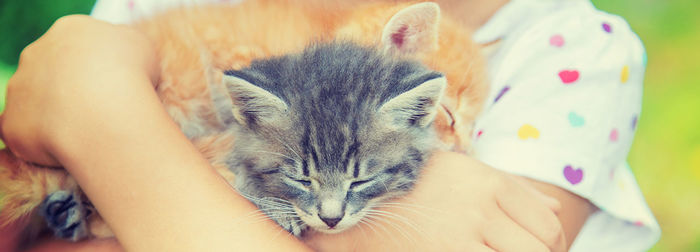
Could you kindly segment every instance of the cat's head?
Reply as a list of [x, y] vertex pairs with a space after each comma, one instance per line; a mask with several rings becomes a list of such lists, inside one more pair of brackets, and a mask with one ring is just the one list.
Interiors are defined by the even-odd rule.
[[310, 46], [303, 53], [253, 61], [249, 67], [226, 72], [224, 80], [233, 101], [234, 128], [237, 133], [231, 163], [237, 178], [236, 187], [253, 198], [277, 198], [284, 201], [270, 202], [269, 207], [279, 209], [278, 214], [295, 214], [307, 225], [319, 231], [334, 232], [343, 230], [357, 223], [369, 210], [373, 203], [403, 194], [412, 188], [419, 171], [430, 153], [436, 146], [435, 134], [431, 126], [446, 86], [446, 80], [441, 74], [427, 69], [417, 62], [388, 56], [376, 48], [358, 46], [351, 42], [332, 42]]
[[347, 19], [335, 32], [336, 37], [347, 38], [367, 44], [379, 44], [382, 50], [392, 54], [416, 59], [433, 69], [443, 73], [450, 84], [441, 102], [434, 124], [441, 140], [447, 148], [457, 151], [469, 152], [474, 120], [481, 109], [488, 94], [488, 85], [486, 81], [482, 48], [472, 41], [470, 32], [449, 16], [442, 16], [439, 5], [431, 2], [413, 3], [402, 1], [371, 1], [371, 4], [355, 6]]

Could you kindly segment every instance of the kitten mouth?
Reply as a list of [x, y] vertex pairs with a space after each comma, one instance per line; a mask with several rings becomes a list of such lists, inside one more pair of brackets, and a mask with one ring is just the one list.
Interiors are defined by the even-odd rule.
[[330, 228], [323, 226], [325, 227], [313, 227], [313, 229], [319, 232], [329, 234], [334, 234], [342, 232], [348, 229], [346, 228], [348, 227], [340, 227], [340, 228], [336, 226], [337, 227]]

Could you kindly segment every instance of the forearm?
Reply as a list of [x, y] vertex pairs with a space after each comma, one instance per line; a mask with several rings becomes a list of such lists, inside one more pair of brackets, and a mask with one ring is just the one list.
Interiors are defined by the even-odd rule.
[[233, 249], [248, 250], [286, 250], [303, 249], [299, 242], [282, 234], [271, 243], [268, 238], [281, 233], [280, 229], [271, 223], [261, 223], [247, 220], [256, 208], [237, 194], [210, 166], [172, 122], [160, 103], [152, 84], [158, 70], [154, 52], [146, 38], [136, 31], [127, 27], [112, 25], [82, 16], [69, 16], [56, 22], [46, 34], [23, 51], [18, 69], [8, 86], [8, 104], [1, 123], [5, 139], [12, 150], [26, 160], [51, 165], [60, 163], [73, 175], [115, 233], [125, 249], [131, 251], [229, 251]]
[[90, 108], [76, 107], [65, 107], [64, 119], [71, 122], [70, 128], [56, 129], [51, 151], [75, 178], [109, 224], [124, 247], [130, 251], [229, 251], [234, 248], [244, 250], [249, 245], [256, 249], [274, 251], [282, 249], [303, 248], [293, 239], [283, 235], [271, 243], [267, 240], [280, 230], [272, 224], [254, 223], [246, 219], [256, 208], [234, 192], [230, 186], [215, 172], [172, 122], [160, 104], [147, 75], [136, 75], [126, 72], [113, 74], [120, 79], [103, 79], [102, 84], [88, 83], [76, 86], [84, 87], [71, 99], [81, 99], [71, 104], [92, 104]]
[[108, 79], [88, 90], [79, 91], [83, 95], [74, 97], [78, 104], [94, 104], [90, 109], [77, 107], [65, 113], [66, 119], [72, 122], [71, 128], [58, 130], [53, 153], [75, 178], [110, 225], [126, 249], [137, 251], [194, 251], [229, 248], [232, 237], [244, 237], [250, 241], [255, 233], [274, 232], [271, 226], [259, 225], [248, 227], [239, 223], [241, 217], [256, 209], [237, 196], [228, 185], [214, 172], [169, 119], [159, 104], [148, 79], [143, 76], [124, 76], [115, 83]]

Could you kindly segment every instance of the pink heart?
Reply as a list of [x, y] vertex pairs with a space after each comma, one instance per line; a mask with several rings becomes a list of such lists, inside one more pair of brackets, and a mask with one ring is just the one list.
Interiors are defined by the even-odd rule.
[[612, 131], [610, 133], [609, 138], [611, 142], [616, 142], [618, 139], [619, 134], [617, 129], [612, 129]]
[[560, 35], [558, 34], [551, 36], [549, 41], [550, 45], [557, 47], [561, 47], [563, 46], [565, 42], [563, 37]]
[[566, 179], [573, 185], [575, 185], [581, 182], [583, 178], [583, 171], [581, 168], [577, 169], [575, 169], [570, 165], [566, 165], [563, 171], [563, 172]]
[[478, 138], [483, 134], [483, 130], [479, 130], [477, 134], [477, 138]]
[[576, 70], [562, 70], [564, 71], [560, 71], [558, 75], [564, 84], [570, 84], [578, 80], [579, 76], [579, 72]]

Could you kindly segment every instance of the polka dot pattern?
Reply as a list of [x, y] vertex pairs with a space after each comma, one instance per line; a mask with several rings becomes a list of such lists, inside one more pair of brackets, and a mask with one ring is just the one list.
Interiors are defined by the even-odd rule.
[[568, 114], [568, 120], [571, 126], [572, 127], [576, 128], [581, 127], [585, 125], [585, 118], [573, 111]]
[[579, 71], [571, 69], [569, 70], [563, 70], [558, 73], [558, 75], [561, 80], [563, 84], [571, 84], [575, 82], [579, 79]]
[[549, 41], [550, 45], [554, 46], [555, 47], [563, 47], [565, 43], [564, 37], [559, 34], [556, 34], [551, 36]]
[[606, 22], [603, 22], [602, 25], [603, 30], [608, 33], [612, 33], [612, 28], [610, 24]]
[[635, 221], [640, 220], [645, 228], [655, 224], [651, 215], [632, 215], [630, 209], [640, 212], [646, 211], [645, 202], [636, 200], [641, 198], [625, 160], [637, 128], [641, 104], [642, 73], [646, 59], [643, 46], [638, 39], [621, 20], [600, 12], [590, 18], [563, 15], [511, 34], [513, 45], [507, 45], [490, 60], [490, 77], [493, 81], [492, 101], [495, 105], [488, 108], [474, 127], [478, 129], [473, 147], [477, 158], [497, 168], [556, 185], [592, 201], [604, 211], [612, 213], [628, 222], [630, 227], [637, 227]]
[[[514, 134], [521, 142], [535, 144], [535, 140], [546, 141], [542, 138], [545, 134], [550, 137], [565, 138], [564, 134], [584, 134], [588, 136], [598, 136], [598, 141], [607, 143], [613, 148], [622, 141], [629, 141], [627, 132], [636, 129], [637, 115], [630, 115], [630, 129], [619, 128], [619, 123], [610, 122], [601, 124], [600, 114], [580, 113], [587, 111], [585, 102], [580, 100], [568, 102], [565, 100], [555, 106], [573, 108], [562, 114], [560, 120], [566, 124], [552, 128], [553, 121], [542, 120], [538, 121], [534, 120], [518, 125]], [[595, 84], [583, 79], [585, 71], [591, 67], [572, 59], [559, 61], [560, 66], [552, 66], [552, 68], [558, 69], [555, 73], [562, 93], [572, 91], [565, 91], [568, 89], [572, 90], [576, 87], [590, 86]], [[552, 32], [545, 37], [547, 50], [554, 52], [567, 52], [577, 48], [571, 48], [567, 43], [575, 43], [576, 32]], [[585, 182], [585, 167], [573, 164], [562, 165], [560, 176], [570, 185], [579, 186]], [[631, 69], [629, 64], [619, 64], [615, 69], [620, 74], [615, 78], [616, 82], [604, 85], [627, 84], [630, 80]], [[496, 93], [493, 103], [501, 101], [510, 93], [514, 92], [512, 85], [505, 85]], [[606, 21], [600, 21], [601, 29], [606, 34], [600, 36], [614, 36], [612, 24]], [[483, 132], [489, 128], [483, 128], [474, 137], [478, 139], [484, 138]], [[591, 72], [592, 79], [600, 79], [600, 72]], [[595, 101], [597, 97], [590, 96], [591, 101]], [[574, 109], [582, 105], [582, 111]], [[549, 136], [551, 131], [555, 131], [554, 135]], [[611, 169], [610, 176], [615, 174]], [[568, 160], [572, 163], [577, 160]], [[491, 137], [486, 135], [485, 139]], [[569, 38], [566, 36], [574, 36]]]
[[494, 100], [494, 103], [498, 102], [506, 93], [507, 92], [511, 89], [510, 88], [509, 86], [505, 86], [499, 93]]
[[627, 83], [627, 82], [629, 79], [629, 67], [630, 66], [624, 65], [621, 71], [620, 78], [621, 83]]
[[540, 133], [538, 129], [533, 126], [529, 124], [523, 124], [518, 131], [518, 137], [522, 140], [533, 139], [537, 139], [540, 137]]
[[610, 132], [609, 136], [609, 140], [612, 142], [617, 142], [619, 137], [619, 133], [617, 129], [612, 129]]
[[580, 183], [583, 179], [584, 174], [582, 168], [575, 168], [571, 165], [566, 165], [563, 170], [563, 174], [566, 179], [570, 184], [575, 185]]

